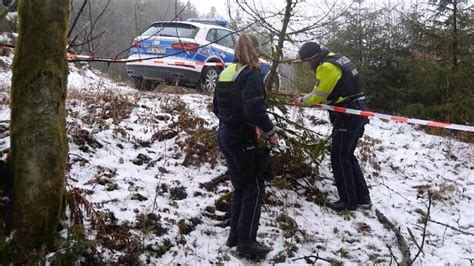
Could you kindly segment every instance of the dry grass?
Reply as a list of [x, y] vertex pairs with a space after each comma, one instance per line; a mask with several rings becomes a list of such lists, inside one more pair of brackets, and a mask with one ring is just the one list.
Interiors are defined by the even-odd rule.
[[454, 184], [445, 182], [438, 185], [425, 184], [413, 186], [413, 188], [417, 190], [418, 196], [418, 197], [422, 198], [430, 192], [431, 194], [432, 200], [437, 201], [443, 201], [447, 200], [452, 197], [456, 194], [457, 190], [456, 186]]
[[186, 145], [184, 146], [185, 158], [183, 164], [185, 166], [199, 166], [205, 163], [209, 163], [211, 166], [211, 168], [214, 168], [218, 161], [220, 154], [216, 141], [216, 129], [214, 128], [209, 129], [202, 127], [197, 130], [191, 133], [189, 137], [185, 141]]
[[454, 130], [450, 130], [441, 128], [431, 127], [427, 127], [423, 129], [427, 134], [439, 136], [448, 138], [452, 138], [468, 143], [474, 143], [474, 133]]
[[177, 139], [176, 143], [185, 154], [185, 158], [183, 162], [183, 166], [200, 166], [206, 163], [210, 164], [212, 168], [217, 164], [220, 153], [217, 146], [216, 140], [216, 128], [208, 128], [209, 123], [205, 120], [199, 117], [192, 115], [192, 112], [188, 109], [186, 104], [180, 98], [174, 97], [161, 102], [161, 107], [162, 111], [168, 113], [172, 116], [178, 116], [177, 120], [169, 125], [169, 129], [156, 133], [153, 138], [159, 140], [164, 140], [172, 138], [178, 135], [179, 132], [183, 132], [188, 135], [183, 139]]
[[0, 106], [2, 106], [6, 107], [10, 106], [10, 86], [5, 84], [0, 84]]
[[138, 93], [130, 96], [117, 93], [111, 90], [100, 91], [96, 92], [82, 92], [74, 90], [69, 93], [70, 104], [74, 107], [76, 105], [83, 105], [89, 113], [81, 118], [82, 122], [89, 125], [103, 125], [105, 120], [111, 119], [114, 124], [118, 124], [125, 119], [129, 118], [132, 111], [137, 105], [140, 98]]
[[74, 228], [83, 234], [85, 234], [85, 226], [84, 221], [87, 220], [90, 224], [92, 229], [97, 232], [96, 238], [100, 241], [103, 247], [113, 250], [121, 252], [122, 255], [118, 258], [120, 264], [126, 264], [135, 263], [142, 251], [140, 240], [130, 232], [130, 228], [125, 225], [117, 225], [115, 215], [109, 212], [98, 212], [93, 206], [93, 204], [86, 199], [87, 191], [75, 187], [69, 186], [67, 196], [67, 202], [70, 208], [70, 219], [74, 226]]
[[376, 156], [377, 152], [378, 153], [375, 149], [376, 145], [381, 143], [381, 141], [370, 137], [366, 134], [364, 137], [359, 140], [358, 150], [360, 151], [361, 155], [360, 161], [365, 164], [367, 164], [371, 165], [374, 170], [379, 171], [381, 170], [381, 167]]
[[188, 112], [186, 104], [178, 97], [173, 97], [169, 98], [163, 98], [161, 102], [160, 101], [160, 106], [163, 112], [173, 115], [175, 115], [184, 112]]

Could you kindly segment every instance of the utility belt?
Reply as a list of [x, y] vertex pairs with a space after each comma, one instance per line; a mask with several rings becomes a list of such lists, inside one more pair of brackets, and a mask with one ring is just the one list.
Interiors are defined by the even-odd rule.
[[366, 99], [365, 95], [363, 93], [359, 93], [359, 94], [352, 95], [347, 97], [344, 101], [339, 103], [329, 102], [328, 104], [335, 106], [342, 107], [350, 107], [348, 106], [354, 103], [358, 103], [361, 102], [365, 103], [365, 99]]
[[256, 135], [256, 127], [252, 125], [246, 124], [239, 126], [230, 126], [221, 122], [220, 126], [237, 132], [242, 144], [242, 150], [243, 158], [240, 158], [239, 163], [241, 164], [239, 168], [243, 170], [240, 174], [242, 179], [255, 178], [263, 179], [268, 181], [273, 179], [274, 175], [272, 169], [270, 152], [272, 152], [270, 148], [259, 145]]
[[249, 176], [254, 177], [268, 181], [271, 181], [274, 177], [274, 173], [272, 168], [271, 157], [270, 152], [271, 154], [271, 149], [267, 147], [263, 147], [257, 144], [256, 145], [250, 146], [244, 148], [244, 152], [247, 156], [248, 164], [249, 166], [247, 170], [249, 174]]
[[219, 126], [239, 133], [239, 134], [242, 138], [242, 140], [246, 142], [250, 142], [255, 145], [257, 141], [255, 133], [255, 129], [256, 127], [252, 125], [244, 123], [238, 125], [234, 124], [229, 124], [224, 122], [220, 122]]
[[[365, 98], [366, 100], [366, 98], [363, 93], [362, 93], [347, 97], [344, 101], [340, 103], [332, 104], [334, 106], [354, 109], [359, 110], [361, 109], [361, 105], [366, 105]], [[329, 115], [330, 121], [333, 125], [334, 124], [336, 120], [343, 116], [347, 116], [348, 114], [341, 113], [333, 111], [329, 111]]]

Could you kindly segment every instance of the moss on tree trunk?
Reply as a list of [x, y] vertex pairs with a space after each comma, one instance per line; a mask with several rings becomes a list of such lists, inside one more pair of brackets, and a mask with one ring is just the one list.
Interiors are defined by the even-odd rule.
[[15, 231], [15, 244], [23, 252], [30, 254], [35, 250], [42, 249], [53, 241], [55, 236], [59, 218], [62, 210], [62, 203], [65, 190], [65, 170], [68, 147], [67, 143], [65, 113], [65, 102], [67, 91], [67, 81], [68, 69], [66, 57], [66, 40], [69, 5], [69, 0], [24, 0], [19, 2], [19, 37], [14, 57], [11, 98], [11, 147], [13, 182], [13, 227]]

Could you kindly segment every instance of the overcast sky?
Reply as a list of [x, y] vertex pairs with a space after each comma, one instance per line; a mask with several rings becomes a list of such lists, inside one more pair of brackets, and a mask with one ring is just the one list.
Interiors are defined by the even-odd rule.
[[[227, 13], [225, 5], [226, 5], [227, 0], [189, 0], [192, 5], [194, 5], [200, 14], [200, 15], [204, 15], [209, 13], [211, 9], [212, 6], [214, 6], [220, 16], [227, 17]], [[184, 3], [187, 1], [183, 1]]]
[[[201, 16], [208, 14], [210, 11], [213, 5], [216, 9], [218, 14], [224, 18], [228, 18], [227, 13], [226, 6], [227, 0], [180, 0], [184, 3], [189, 2], [196, 7]], [[395, 5], [396, 3], [413, 2], [418, 0], [363, 0], [364, 4], [367, 5], [372, 6], [376, 5], [380, 7], [383, 6], [383, 3], [389, 3], [389, 6]], [[283, 8], [286, 2], [282, 0], [250, 0], [249, 3], [257, 2], [260, 5], [268, 6], [270, 8]], [[341, 3], [345, 2], [350, 4], [350, 0], [331, 0]], [[235, 1], [231, 0], [230, 2], [235, 6]], [[316, 1], [307, 1], [310, 2], [318, 2]], [[332, 2], [330, 0], [326, 2]]]

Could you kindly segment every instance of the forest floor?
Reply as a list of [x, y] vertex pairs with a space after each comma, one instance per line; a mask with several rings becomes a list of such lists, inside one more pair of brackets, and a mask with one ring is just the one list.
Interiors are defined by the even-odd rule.
[[[67, 129], [69, 144], [67, 183], [69, 205], [63, 231], [64, 244], [45, 259], [52, 262], [82, 248], [83, 256], [74, 254], [84, 262], [131, 263], [230, 264], [256, 263], [238, 257], [225, 244], [229, 228], [226, 221], [231, 187], [224, 161], [215, 144], [214, 136], [218, 122], [210, 110], [212, 97], [191, 92], [182, 94], [182, 89], [169, 88], [167, 92], [139, 92], [123, 84], [117, 83], [85, 65], [70, 65], [69, 86], [67, 102]], [[261, 241], [273, 249], [263, 263], [305, 264], [310, 263], [393, 263], [417, 257], [417, 262], [429, 265], [452, 263], [470, 265], [474, 259], [474, 145], [450, 137], [430, 135], [417, 126], [371, 119], [356, 152], [367, 180], [374, 205], [371, 210], [337, 213], [315, 201], [314, 191], [320, 191], [330, 201], [338, 198], [333, 182], [328, 151], [324, 152], [319, 165], [313, 164], [313, 178], [302, 178], [302, 187], [290, 187], [281, 176], [268, 183], [258, 235]], [[8, 126], [10, 117], [9, 98], [12, 57], [0, 57], [0, 152], [10, 147]], [[291, 106], [286, 117], [312, 129], [320, 140], [328, 139], [331, 131], [327, 113], [316, 109], [299, 110]], [[76, 229], [81, 223], [86, 239], [78, 240]], [[396, 231], [408, 247], [410, 256], [398, 243]], [[384, 217], [395, 225], [391, 230]], [[7, 153], [0, 153], [5, 162]], [[282, 141], [281, 150], [287, 145]]]

